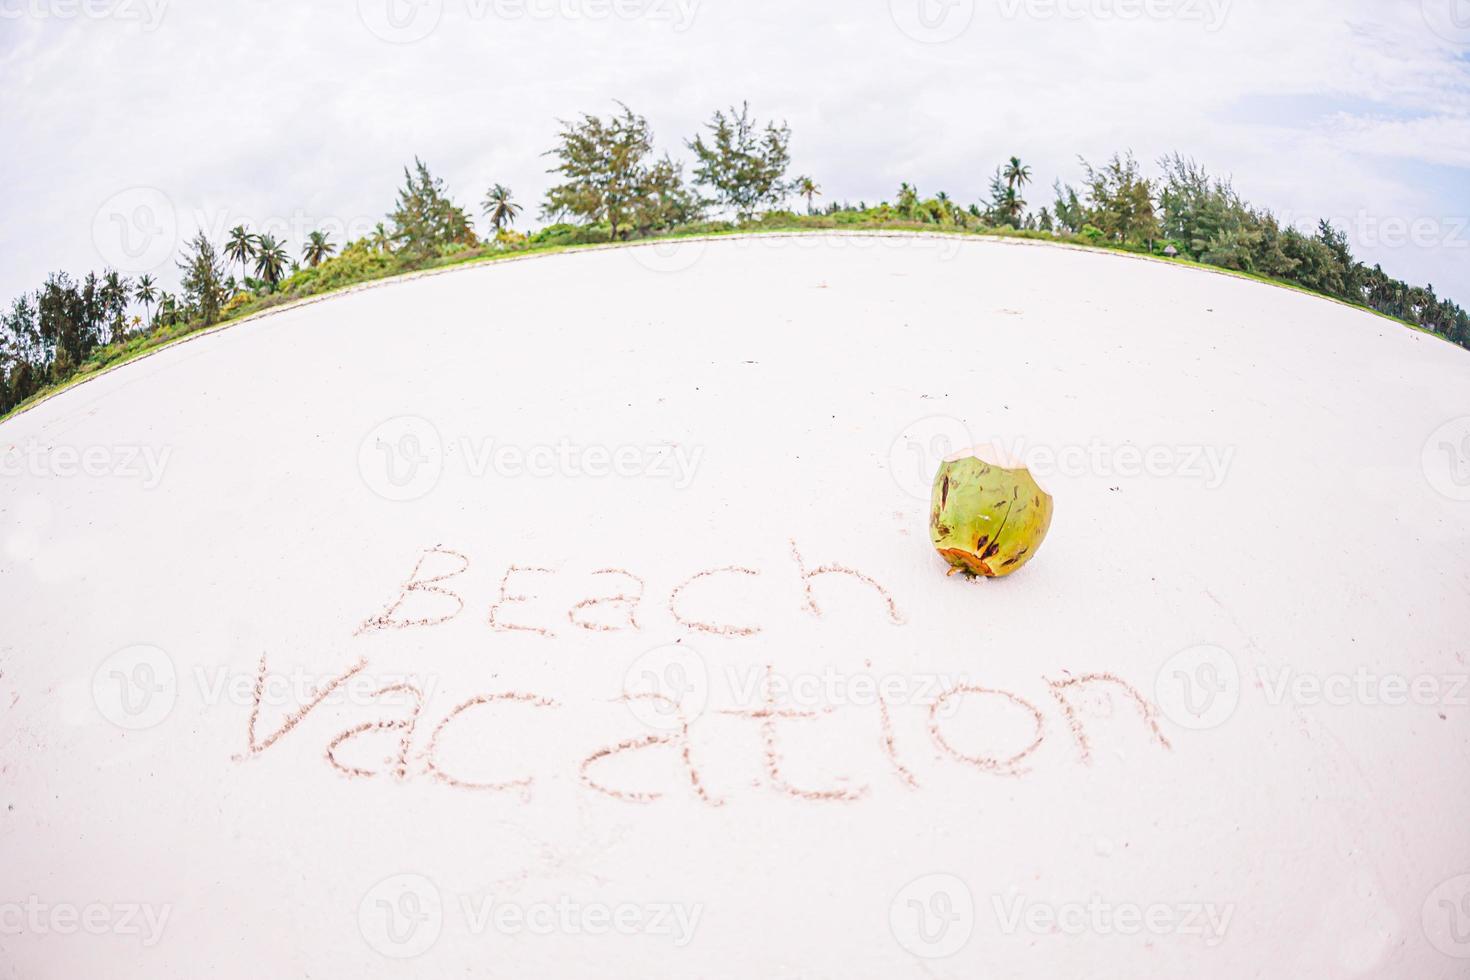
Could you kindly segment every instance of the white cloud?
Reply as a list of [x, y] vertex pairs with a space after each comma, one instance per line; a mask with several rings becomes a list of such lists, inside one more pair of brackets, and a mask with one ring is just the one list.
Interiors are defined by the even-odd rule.
[[[1424, 183], [1421, 166], [1470, 166], [1470, 67], [1451, 41], [1430, 29], [1418, 3], [1374, 0], [487, 0], [169, 0], [158, 23], [122, 16], [144, 0], [118, 0], [114, 18], [37, 18], [31, 5], [55, 12], [71, 0], [0, 0], [0, 130], [4, 135], [0, 297], [33, 287], [54, 267], [80, 271], [103, 264], [90, 235], [98, 205], [130, 185], [157, 186], [174, 201], [183, 230], [275, 221], [297, 251], [302, 228], [322, 223], [359, 228], [387, 212], [404, 163], [418, 153], [446, 178], [462, 203], [476, 206], [489, 182], [503, 181], [532, 206], [548, 183], [544, 156], [560, 118], [609, 109], [617, 97], [649, 117], [664, 147], [681, 156], [682, 142], [715, 107], [748, 98], [761, 116], [785, 117], [795, 129], [795, 168], [816, 176], [830, 197], [873, 200], [890, 197], [901, 179], [966, 202], [980, 197], [995, 163], [1016, 152], [1035, 168], [1038, 204], [1055, 176], [1076, 180], [1078, 153], [1095, 159], [1131, 147], [1146, 162], [1175, 148], [1226, 174], [1253, 201], [1297, 214], [1451, 217], [1470, 208], [1470, 199]], [[1461, 250], [1370, 246], [1364, 252], [1398, 275], [1432, 280], [1470, 302], [1470, 275]], [[412, 19], [385, 20], [390, 1], [405, 15], [441, 11], [436, 28], [415, 43], [389, 44], [370, 30], [420, 30]], [[922, 43], [903, 31], [954, 33], [945, 13], [971, 20], [948, 43]], [[917, 2], [935, 17], [915, 19]]]

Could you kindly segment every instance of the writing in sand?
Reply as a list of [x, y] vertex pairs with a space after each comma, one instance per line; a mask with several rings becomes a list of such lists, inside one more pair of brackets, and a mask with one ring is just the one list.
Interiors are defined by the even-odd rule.
[[[1110, 716], [1108, 731], [1169, 751], [1153, 705], [1128, 680], [1106, 671], [1039, 677], [1035, 691], [1015, 691], [955, 677], [932, 677], [928, 685], [851, 684], [833, 704], [818, 696], [794, 697], [773, 664], [756, 660], [733, 705], [712, 708], [688, 695], [700, 685], [662, 685], [669, 672], [627, 671], [620, 689], [572, 703], [546, 681], [528, 687], [507, 683], [496, 673], [496, 687], [459, 697], [425, 721], [435, 685], [413, 676], [373, 685], [367, 658], [324, 680], [282, 709], [267, 700], [272, 665], [264, 655], [258, 664], [247, 728], [248, 758], [264, 755], [335, 698], [357, 686], [356, 708], [370, 715], [329, 736], [324, 747], [326, 761], [342, 777], [430, 781], [459, 790], [531, 799], [539, 779], [573, 778], [587, 792], [633, 804], [648, 804], [680, 794], [703, 805], [721, 806], [736, 792], [773, 793], [803, 802], [854, 803], [871, 795], [881, 779], [910, 792], [968, 771], [1015, 779], [1033, 771], [1056, 720], [1073, 764], [1090, 765], [1096, 755], [1094, 721]], [[668, 615], [680, 637], [719, 636], [735, 645], [767, 629], [749, 605], [740, 621], [720, 621], [708, 611], [710, 594], [763, 576], [762, 570], [736, 566], [704, 568], [651, 598], [643, 578], [624, 568], [602, 568], [590, 574], [597, 593], [578, 598], [553, 617], [535, 603], [539, 588], [558, 574], [540, 566], [508, 564], [490, 602], [480, 608], [480, 626], [493, 633], [518, 633], [553, 647], [569, 637], [646, 631], [645, 620]], [[461, 583], [472, 562], [465, 552], [439, 545], [420, 553], [396, 594], [358, 625], [355, 637], [388, 631], [431, 631], [469, 614]], [[815, 620], [828, 619], [831, 596], [866, 596], [873, 613], [897, 629], [908, 622], [893, 593], [873, 576], [845, 564], [809, 562], [792, 542], [788, 570], [793, 602]], [[870, 747], [873, 764], [866, 778], [831, 770], [833, 742]]]

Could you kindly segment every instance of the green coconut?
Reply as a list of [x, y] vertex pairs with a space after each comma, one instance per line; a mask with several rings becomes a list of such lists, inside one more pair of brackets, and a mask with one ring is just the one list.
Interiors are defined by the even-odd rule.
[[976, 449], [943, 461], [934, 481], [931, 505], [931, 538], [940, 555], [951, 565], [950, 576], [960, 571], [970, 577], [1000, 578], [1015, 573], [1036, 555], [1050, 527], [1054, 503], [1023, 465], [1004, 460], [996, 452]]

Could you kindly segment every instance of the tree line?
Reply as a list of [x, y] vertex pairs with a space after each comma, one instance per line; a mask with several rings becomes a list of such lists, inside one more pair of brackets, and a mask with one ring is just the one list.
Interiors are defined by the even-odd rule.
[[[548, 157], [554, 181], [538, 208], [545, 225], [529, 234], [513, 230], [523, 211], [509, 187], [493, 182], [482, 200], [485, 234], [421, 159], [408, 166], [392, 209], [371, 233], [339, 247], [323, 230], [310, 232], [293, 258], [290, 242], [238, 225], [218, 245], [200, 231], [181, 249], [178, 292], [164, 291], [150, 274], [130, 279], [111, 269], [77, 278], [59, 271], [0, 313], [0, 414], [51, 386], [198, 329], [308, 295], [401, 272], [521, 251], [662, 235], [760, 228], [918, 228], [1041, 237], [1180, 258], [1284, 282], [1386, 314], [1470, 348], [1470, 314], [1432, 288], [1411, 285], [1354, 259], [1345, 233], [1325, 221], [1306, 232], [1245, 201], [1229, 183], [1177, 154], [1158, 160], [1158, 175], [1149, 177], [1130, 152], [1095, 165], [1083, 159], [1081, 187], [1056, 181], [1050, 203], [1033, 209], [1027, 197], [1033, 170], [1014, 155], [993, 171], [987, 199], [962, 206], [942, 192], [927, 198], [903, 182], [892, 202], [815, 204], [823, 189], [808, 175], [789, 176], [791, 131], [785, 123], [760, 122], [745, 105], [715, 111], [699, 133], [683, 142], [694, 164], [690, 175], [666, 152], [658, 153], [649, 121], [619, 102], [616, 112], [563, 121]], [[792, 197], [805, 204], [804, 214], [787, 208]]]

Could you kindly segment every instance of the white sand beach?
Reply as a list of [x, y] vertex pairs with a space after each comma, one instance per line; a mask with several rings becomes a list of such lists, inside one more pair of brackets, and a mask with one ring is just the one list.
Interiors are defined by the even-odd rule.
[[[1459, 977], [1470, 948], [1438, 910], [1470, 899], [1470, 470], [1470, 355], [1366, 312], [1282, 288], [1168, 264], [1038, 244], [954, 237], [802, 235], [573, 252], [383, 285], [233, 326], [108, 372], [0, 425], [0, 595], [0, 978], [569, 977], [838, 978]], [[952, 579], [928, 540], [928, 484], [939, 458], [984, 442], [1023, 457], [1057, 501], [1049, 538], [1030, 565], [1002, 581]]]

